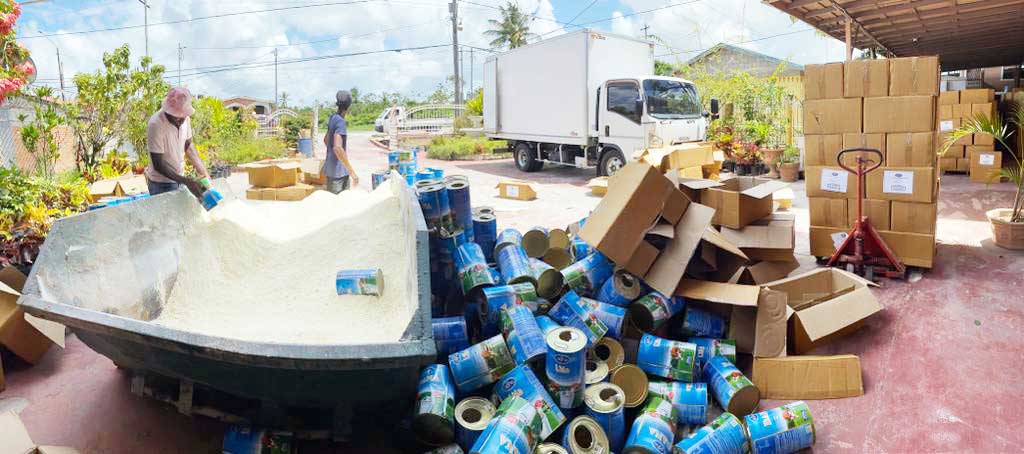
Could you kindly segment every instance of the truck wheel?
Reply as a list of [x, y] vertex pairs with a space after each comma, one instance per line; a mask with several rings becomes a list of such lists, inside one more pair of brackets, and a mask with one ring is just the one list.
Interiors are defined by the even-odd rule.
[[597, 170], [599, 176], [611, 176], [626, 165], [626, 161], [622, 152], [616, 149], [607, 149], [602, 155]]
[[521, 171], [526, 172], [534, 172], [539, 170], [543, 164], [542, 162], [537, 160], [533, 154], [533, 151], [529, 145], [525, 143], [520, 143], [515, 146], [514, 158], [516, 167]]

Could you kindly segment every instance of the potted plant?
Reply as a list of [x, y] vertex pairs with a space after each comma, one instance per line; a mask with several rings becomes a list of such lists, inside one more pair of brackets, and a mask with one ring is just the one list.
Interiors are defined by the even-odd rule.
[[756, 144], [751, 143], [747, 144], [735, 144], [733, 150], [733, 156], [736, 162], [736, 175], [740, 176], [753, 175], [753, 167], [757, 158], [756, 153]]
[[[956, 141], [970, 134], [988, 134], [1010, 151], [1008, 154], [1013, 157], [1013, 165], [992, 171], [992, 177], [1008, 178], [1016, 187], [1012, 208], [1001, 207], [989, 210], [986, 214], [990, 223], [995, 243], [999, 246], [1009, 249], [1024, 250], [1024, 136], [1024, 104], [1016, 103], [1010, 108], [1010, 115], [1006, 125], [999, 117], [991, 118], [979, 115], [967, 121], [958, 129], [950, 133], [940, 152], [943, 155]], [[1014, 148], [1007, 144], [1014, 131], [1010, 129], [1011, 123], [1017, 131], [1016, 153], [1013, 152]]]
[[778, 171], [782, 180], [786, 182], [794, 182], [798, 180], [799, 175], [800, 155], [800, 150], [796, 147], [790, 144], [778, 159]]

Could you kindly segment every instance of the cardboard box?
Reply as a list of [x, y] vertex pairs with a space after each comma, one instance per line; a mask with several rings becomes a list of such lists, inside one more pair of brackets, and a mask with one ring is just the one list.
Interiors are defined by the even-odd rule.
[[888, 95], [889, 85], [889, 64], [887, 60], [852, 60], [844, 63], [844, 97], [849, 98], [880, 97]]
[[36, 365], [41, 359], [44, 353], [54, 344], [64, 347], [65, 326], [48, 320], [41, 319], [25, 313], [17, 303], [17, 299], [21, 296], [20, 291], [26, 281], [26, 277], [14, 268], [8, 267], [0, 270], [0, 344], [27, 362]]
[[864, 127], [863, 131], [867, 133], [912, 132], [927, 132], [936, 130], [935, 98], [931, 96], [899, 96], [895, 97], [875, 98], [865, 98], [863, 107]]
[[800, 264], [794, 257], [790, 260], [776, 261], [762, 261], [740, 267], [728, 281], [729, 283], [749, 285], [762, 285], [769, 282], [787, 277], [793, 271], [799, 268]]
[[757, 220], [770, 215], [773, 210], [773, 204], [772, 193], [789, 185], [781, 181], [751, 177], [735, 177], [721, 181], [722, 186], [703, 189], [701, 193], [701, 202], [715, 210], [713, 224], [736, 228], [741, 228]]
[[712, 180], [684, 178], [677, 175], [673, 177], [678, 179], [677, 187], [681, 190], [686, 197], [692, 202], [701, 203], [700, 199], [701, 191], [705, 189], [724, 186], [721, 182]]
[[941, 156], [941, 158], [952, 159], [957, 159], [966, 157], [965, 149], [965, 145], [951, 145]]
[[686, 298], [689, 302], [703, 302], [726, 314], [730, 320], [727, 337], [736, 341], [737, 350], [744, 353], [750, 353], [757, 357], [777, 357], [786, 355], [786, 333], [787, 305], [785, 293], [769, 290], [756, 285], [747, 285], [682, 279], [675, 294]]
[[833, 166], [837, 165], [837, 158], [838, 153], [843, 147], [843, 134], [825, 134], [823, 135], [805, 135], [804, 166]]
[[806, 400], [854, 397], [864, 395], [860, 362], [858, 357], [854, 355], [819, 356], [802, 355], [777, 358], [754, 358], [751, 379], [760, 392], [761, 399], [801, 399]]
[[302, 200], [315, 191], [314, 187], [310, 185], [302, 183], [298, 183], [288, 187], [273, 189], [274, 195], [274, 200], [281, 201], [297, 201]]
[[880, 235], [893, 252], [905, 265], [929, 268], [933, 267], [933, 262], [935, 251], [935, 237], [931, 234], [924, 234], [888, 231], [879, 231]]
[[32, 440], [26, 428], [17, 414], [10, 410], [0, 413], [0, 448], [6, 454], [77, 454], [80, 452], [69, 447], [38, 445]]
[[923, 95], [935, 97], [939, 92], [939, 57], [929, 56], [927, 57], [913, 57], [889, 59], [890, 69], [890, 79], [889, 96], [912, 96]]
[[969, 118], [971, 115], [971, 104], [957, 104], [952, 106], [952, 119], [958, 119]]
[[104, 197], [119, 197], [129, 195], [145, 194], [148, 193], [148, 185], [145, 176], [141, 175], [124, 175], [124, 176], [96, 181], [89, 185], [89, 193], [90, 201], [94, 203]]
[[736, 246], [730, 242], [714, 228], [709, 226], [705, 231], [694, 257], [687, 266], [686, 273], [688, 277], [719, 282], [727, 282], [741, 268], [749, 263], [750, 259]]
[[935, 232], [937, 213], [937, 205], [933, 203], [891, 202], [891, 228], [878, 228], [881, 230], [889, 230], [900, 232], [928, 234], [932, 234]]
[[[862, 133], [862, 114], [863, 104], [861, 98], [849, 98], [847, 99], [834, 99], [808, 100], [804, 102], [804, 134]], [[867, 98], [871, 99], [889, 99], [887, 98]], [[872, 132], [885, 132], [883, 131], [868, 131]]]
[[995, 101], [994, 89], [984, 88], [976, 88], [974, 89], [965, 89], [959, 91], [959, 102], [967, 104], [988, 103]]
[[960, 159], [954, 157], [952, 158], [941, 157], [939, 160], [939, 169], [943, 171], [958, 171], [958, 162]]
[[944, 91], [939, 93], [938, 102], [940, 106], [954, 105], [960, 103], [960, 91]]
[[245, 164], [240, 167], [245, 169], [248, 173], [248, 182], [253, 186], [267, 188], [280, 188], [294, 185], [299, 182], [299, 178], [302, 172], [301, 164], [297, 161], [291, 160], [285, 161], [268, 161]]
[[953, 115], [953, 105], [940, 105], [937, 107], [938, 117], [939, 120], [948, 120], [958, 118]]
[[608, 187], [608, 177], [601, 176], [593, 178], [588, 181], [587, 186], [590, 190], [591, 194], [602, 197], [607, 193]]
[[974, 145], [994, 147], [995, 142], [993, 136], [985, 133], [973, 133], [972, 144]]
[[961, 172], [970, 172], [970, 158], [957, 158], [956, 167], [956, 171]]
[[[714, 215], [714, 210], [706, 206], [690, 202], [670, 179], [661, 174], [655, 167], [639, 162], [630, 162], [608, 181], [616, 190], [608, 193], [589, 216], [579, 234], [581, 238], [604, 254], [613, 262], [646, 281], [651, 287], [665, 294], [673, 294]], [[667, 230], [667, 234], [657, 232]]]
[[809, 228], [809, 238], [810, 254], [813, 256], [827, 258], [831, 257], [837, 249], [836, 244], [848, 235], [850, 229], [818, 226], [811, 225]]
[[[970, 179], [972, 182], [989, 183], [998, 183], [1001, 179], [998, 172], [1002, 165], [1002, 151], [972, 149], [970, 153], [969, 164]], [[982, 149], [988, 147], [978, 147]]]
[[790, 317], [790, 329], [788, 337], [791, 351], [798, 354], [803, 354], [856, 330], [862, 326], [867, 318], [883, 309], [869, 288], [875, 284], [851, 273], [834, 268], [825, 268], [810, 271], [802, 274], [766, 284], [764, 288], [785, 293], [787, 304], [794, 311]]
[[851, 198], [855, 199], [857, 196], [857, 177], [854, 175], [838, 167], [832, 166], [818, 166], [814, 167], [805, 167], [805, 175], [806, 183], [805, 187], [808, 197], [843, 198]]
[[533, 182], [518, 180], [500, 180], [496, 187], [498, 190], [498, 197], [509, 199], [529, 201], [537, 198], [537, 193]]
[[[885, 158], [886, 154], [886, 143], [885, 134], [876, 134], [848, 133], [843, 135], [843, 144], [842, 149], [859, 148], [870, 148], [879, 150], [882, 154], [882, 163], [886, 162]], [[877, 162], [879, 158], [874, 153], [866, 152], [860, 152], [858, 153], [848, 153], [843, 157], [844, 163], [852, 168], [856, 166], [856, 159], [859, 155], [866, 159]]]
[[936, 185], [934, 169], [930, 167], [882, 167], [866, 175], [867, 183], [866, 196], [871, 199], [918, 202], [928, 203], [933, 202]]
[[920, 133], [892, 133], [886, 134], [886, 159], [884, 165], [891, 166], [902, 166], [923, 167], [934, 166], [936, 158], [935, 150], [937, 145], [935, 142], [936, 136], [933, 132], [922, 132]]
[[970, 118], [974, 119], [980, 117], [993, 118], [996, 114], [996, 107], [995, 103], [976, 103], [971, 105], [971, 113]]
[[643, 161], [659, 169], [663, 172], [702, 166], [714, 163], [714, 142], [691, 142], [661, 148], [639, 149], [634, 156], [634, 160]]
[[810, 224], [815, 225], [828, 227], [845, 228], [849, 227], [847, 215], [847, 209], [848, 199], [810, 197], [808, 200], [809, 204], [809, 210]]
[[[862, 199], [862, 214], [868, 217], [872, 225], [877, 230], [890, 229], [890, 201], [882, 200]], [[847, 217], [848, 226], [852, 228], [857, 217], [857, 202], [851, 199], [848, 204]]]
[[804, 68], [804, 88], [806, 100], [832, 99], [843, 98], [844, 94], [844, 63], [839, 63], [817, 64], [806, 65]]
[[774, 216], [764, 222], [757, 222], [739, 229], [723, 227], [721, 233], [724, 238], [737, 247], [749, 258], [756, 261], [784, 261], [792, 259], [795, 242], [795, 236], [794, 231], [795, 221], [792, 216]]

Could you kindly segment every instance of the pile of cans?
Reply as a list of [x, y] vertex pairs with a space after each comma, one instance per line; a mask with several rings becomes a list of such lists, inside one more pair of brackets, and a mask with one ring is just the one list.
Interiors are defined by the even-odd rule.
[[[449, 202], [447, 218], [434, 207], [436, 186], [418, 186], [427, 223], [438, 228], [438, 238], [451, 240], [449, 252], [438, 250], [439, 265], [451, 253], [448, 287], [434, 287], [434, 332], [438, 353], [437, 362], [422, 369], [412, 429], [424, 452], [436, 453], [558, 453], [729, 454], [794, 452], [814, 445], [814, 424], [806, 402], [794, 402], [758, 413], [759, 391], [736, 366], [736, 343], [727, 337], [729, 316], [653, 290], [637, 277], [621, 269], [572, 232], [578, 232], [586, 218], [564, 229], [533, 228], [524, 234], [514, 229], [495, 230], [493, 209], [472, 210], [472, 223], [463, 223]], [[481, 219], [491, 223], [486, 231], [478, 228]], [[464, 234], [472, 224], [473, 236]]]

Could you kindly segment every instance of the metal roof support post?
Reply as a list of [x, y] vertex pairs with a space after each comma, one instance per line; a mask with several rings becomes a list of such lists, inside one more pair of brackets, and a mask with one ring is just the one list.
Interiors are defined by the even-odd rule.
[[846, 55], [846, 61], [852, 60], [853, 51], [852, 38], [852, 19], [847, 14], [845, 21], [845, 33]]

